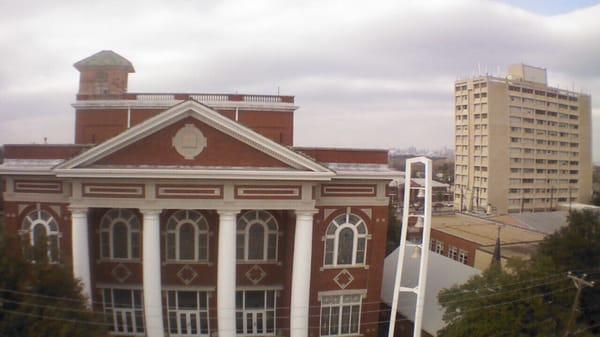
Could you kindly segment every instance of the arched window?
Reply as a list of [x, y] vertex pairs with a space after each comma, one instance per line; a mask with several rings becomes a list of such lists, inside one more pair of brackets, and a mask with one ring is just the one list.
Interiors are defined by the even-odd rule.
[[366, 224], [359, 216], [349, 213], [336, 217], [327, 227], [325, 238], [325, 248], [324, 265], [359, 265], [365, 263], [365, 259], [367, 242], [366, 241], [368, 236]]
[[118, 259], [138, 259], [140, 256], [140, 222], [138, 217], [133, 211], [126, 209], [111, 209], [102, 218], [100, 226], [100, 242], [101, 258]]
[[21, 233], [27, 236], [32, 247], [35, 247], [42, 244], [42, 240], [46, 239], [47, 251], [47, 255], [50, 262], [58, 262], [59, 258], [59, 243], [60, 235], [57, 221], [52, 216], [49, 212], [39, 209], [27, 214], [23, 220], [21, 228]]
[[245, 213], [238, 219], [237, 226], [237, 241], [236, 245], [237, 251], [236, 255], [238, 260], [262, 260], [277, 261], [278, 224], [274, 216], [270, 212], [259, 210], [253, 210]]
[[167, 222], [167, 240], [166, 244], [167, 250], [167, 260], [177, 261], [181, 260], [192, 261], [208, 261], [208, 245], [209, 227], [206, 218], [199, 212], [191, 210], [181, 210], [174, 213]]

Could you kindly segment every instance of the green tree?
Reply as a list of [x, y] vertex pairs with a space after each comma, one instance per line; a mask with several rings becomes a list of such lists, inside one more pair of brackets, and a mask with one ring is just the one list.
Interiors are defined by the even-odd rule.
[[[78, 280], [74, 279], [69, 268], [61, 264], [48, 263], [47, 248], [43, 239], [34, 247], [22, 247], [17, 238], [0, 232], [0, 336], [39, 337], [43, 336], [58, 337], [93, 337], [106, 336], [106, 326], [99, 313], [94, 313], [87, 309], [81, 291], [81, 286]], [[34, 262], [25, 259], [24, 256], [32, 256]]]
[[[588, 280], [600, 280], [600, 214], [587, 211], [571, 213], [568, 218], [568, 226], [547, 237], [539, 246], [537, 253], [528, 261], [510, 260], [505, 271], [496, 266], [491, 268], [462, 285], [442, 290], [437, 297], [445, 311], [444, 315], [445, 327], [438, 332], [438, 336], [448, 337], [469, 336], [563, 336], [576, 289], [566, 275], [568, 270], [579, 273], [588, 272]], [[598, 314], [600, 307], [600, 290], [596, 287], [585, 289], [582, 294], [581, 311], [577, 321], [577, 329], [584, 329], [576, 336], [592, 336], [600, 330], [593, 327], [599, 323]]]

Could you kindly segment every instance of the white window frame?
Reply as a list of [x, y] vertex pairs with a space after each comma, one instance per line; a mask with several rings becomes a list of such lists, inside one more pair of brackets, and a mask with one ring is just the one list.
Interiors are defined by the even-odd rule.
[[[323, 266], [340, 266], [362, 266], [366, 265], [368, 240], [370, 239], [366, 222], [359, 216], [351, 212], [347, 212], [334, 218], [327, 227], [325, 235], [323, 239], [324, 245]], [[353, 232], [352, 261], [348, 264], [342, 264], [338, 263], [339, 245], [339, 238], [341, 231], [346, 228], [350, 228]], [[357, 264], [358, 250], [358, 240], [363, 238], [364, 244], [363, 261]], [[333, 255], [331, 263], [327, 263], [328, 240], [333, 240]], [[364, 233], [359, 233], [358, 228], [362, 224], [364, 227]], [[334, 233], [329, 233], [332, 226], [336, 227]], [[351, 220], [352, 217], [356, 217]]]
[[[128, 209], [122, 209], [114, 208], [105, 213], [100, 223], [100, 259], [117, 260], [140, 260], [141, 252], [141, 223], [139, 217], [132, 211]], [[127, 257], [114, 257], [114, 235], [113, 226], [119, 222], [125, 224], [127, 228]], [[105, 234], [108, 234], [108, 255], [104, 250], [105, 245], [104, 241]], [[133, 236], [137, 234], [137, 248], [134, 252], [133, 243]], [[135, 252], [137, 256], [133, 257]]]
[[[167, 301], [167, 324], [169, 336], [177, 336], [181, 337], [194, 336], [210, 336], [210, 317], [209, 313], [210, 299], [210, 292], [206, 291], [201, 291], [192, 289], [188, 290], [165, 290]], [[196, 309], [184, 309], [179, 307], [178, 298], [178, 292], [194, 292], [196, 295], [196, 301], [197, 305]], [[181, 318], [182, 314], [185, 318], [186, 322], [191, 319], [191, 314], [196, 314], [196, 325], [197, 333], [193, 334], [186, 328], [186, 333], [182, 333]], [[200, 301], [203, 296], [207, 307], [202, 308], [200, 305], [201, 301]], [[173, 326], [171, 318], [171, 314], [175, 315], [176, 326]], [[205, 330], [205, 334], [201, 332]], [[172, 303], [174, 298], [175, 303]], [[202, 326], [206, 329], [201, 329]], [[174, 297], [171, 296], [172, 293]]]
[[[275, 289], [238, 289], [236, 292], [236, 321], [235, 332], [237, 336], [275, 336], [277, 332], [277, 300], [279, 296], [279, 290]], [[264, 321], [262, 334], [250, 333], [252, 334], [246, 334], [247, 326], [247, 313], [264, 313], [263, 321]], [[263, 292], [264, 300], [264, 304], [263, 308], [246, 308], [246, 293], [250, 291], [255, 292]], [[271, 312], [273, 315], [273, 331], [267, 333], [267, 312]], [[271, 292], [273, 297], [273, 306], [269, 307], [267, 299], [268, 299], [267, 292]], [[241, 333], [238, 324], [239, 315], [241, 315], [242, 323], [242, 331]], [[238, 293], [242, 293], [242, 303], [237, 303], [237, 297]]]
[[[202, 213], [192, 210], [179, 210], [171, 215], [167, 221], [167, 230], [165, 239], [166, 255], [166, 261], [173, 262], [191, 262], [195, 261], [200, 262], [208, 262], [210, 249], [209, 248], [210, 234], [208, 222]], [[191, 259], [183, 259], [180, 255], [180, 227], [185, 224], [191, 224], [194, 228], [194, 257]], [[200, 246], [200, 236], [205, 235], [206, 247], [205, 258], [200, 259], [199, 244]], [[174, 235], [175, 246], [173, 247], [169, 244], [169, 235]], [[174, 247], [175, 257], [170, 257], [170, 249]], [[192, 219], [194, 215], [197, 220]], [[182, 215], [184, 217], [177, 218]]]
[[[319, 329], [320, 336], [353, 336], [360, 335], [360, 331], [362, 310], [362, 306], [363, 294], [350, 293], [349, 294], [329, 295], [324, 295], [320, 297], [321, 306], [320, 310]], [[342, 333], [343, 309], [345, 307], [349, 307], [347, 332]], [[355, 325], [357, 330], [352, 330], [353, 323], [352, 316], [352, 308], [358, 305], [358, 321]], [[333, 310], [337, 310], [337, 332], [332, 332], [332, 314]], [[328, 309], [328, 313], [327, 316], [324, 315], [325, 311], [324, 309]], [[329, 319], [327, 322], [323, 321], [327, 318]]]
[[[237, 222], [236, 241], [236, 259], [239, 261], [270, 261], [274, 262], [278, 261], [279, 226], [276, 217], [268, 211], [262, 210], [251, 210], [246, 212], [239, 217]], [[250, 253], [249, 246], [250, 235], [249, 234], [250, 228], [256, 224], [263, 225], [263, 251], [262, 258], [256, 259], [250, 259], [249, 257]], [[275, 256], [270, 258], [269, 257], [269, 238], [272, 234], [275, 238], [274, 246]], [[238, 254], [239, 246], [238, 237], [243, 234], [243, 255], [241, 258]], [[269, 227], [269, 223], [274, 224], [274, 229]], [[261, 214], [265, 216], [266, 220], [261, 217]]]
[[[145, 330], [143, 296], [143, 292], [141, 289], [119, 288], [102, 288], [102, 298], [103, 310], [108, 324], [111, 324], [110, 331], [111, 334], [122, 336], [145, 336]], [[115, 306], [114, 295], [114, 290], [130, 291], [132, 307], [120, 308]], [[131, 326], [133, 331], [116, 331], [118, 318], [122, 319], [123, 324], [122, 326], [124, 330], [128, 328], [127, 319], [128, 314], [131, 319]], [[139, 300], [139, 304], [136, 306], [135, 296], [135, 292], [138, 292]], [[142, 329], [138, 329], [138, 317], [142, 321], [139, 325]], [[110, 316], [113, 319], [109, 319]]]
[[448, 253], [448, 257], [454, 260], [457, 260], [458, 258], [458, 248], [454, 246], [449, 246]]
[[458, 257], [458, 261], [464, 264], [467, 264], [469, 255], [467, 251], [460, 249], [459, 248]]
[[[29, 236], [29, 242], [32, 248], [35, 246], [35, 232], [34, 230], [36, 226], [40, 225], [44, 227], [46, 238], [48, 262], [53, 263], [58, 263], [60, 260], [60, 240], [62, 236], [60, 232], [58, 223], [51, 213], [38, 207], [39, 208], [30, 212], [23, 218], [21, 226], [20, 234]], [[56, 255], [53, 259], [52, 249], [54, 249], [50, 243], [51, 237], [55, 237], [56, 243]], [[44, 214], [47, 219], [44, 221]]]

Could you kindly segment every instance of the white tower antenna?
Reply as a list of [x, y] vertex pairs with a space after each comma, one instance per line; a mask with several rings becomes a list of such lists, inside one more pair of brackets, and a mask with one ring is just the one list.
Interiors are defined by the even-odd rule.
[[[411, 158], [406, 160], [404, 197], [402, 226], [394, 286], [389, 328], [388, 337], [394, 337], [397, 309], [400, 292], [417, 294], [415, 309], [413, 337], [420, 337], [421, 335], [425, 292], [426, 287], [429, 251], [429, 246], [431, 226], [432, 188], [432, 164], [431, 159], [424, 157]], [[414, 288], [406, 287], [401, 286], [402, 282], [402, 271], [407, 247], [412, 247], [416, 250], [420, 249], [420, 253], [419, 276], [417, 284]], [[425, 187], [413, 187], [411, 183], [412, 179], [412, 165], [416, 163], [422, 163], [425, 167]], [[420, 243], [410, 242], [407, 241], [407, 233], [409, 218], [417, 218], [417, 223], [415, 227], [423, 226], [422, 231], [422, 239]], [[411, 212], [410, 208], [411, 202], [410, 198], [411, 190], [419, 190], [418, 196], [423, 196], [424, 206], [422, 213], [415, 211]]]

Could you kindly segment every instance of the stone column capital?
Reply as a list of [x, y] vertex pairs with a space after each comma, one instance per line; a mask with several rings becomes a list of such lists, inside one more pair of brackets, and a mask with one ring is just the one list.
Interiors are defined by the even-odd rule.
[[77, 206], [73, 205], [69, 205], [68, 208], [72, 216], [72, 217], [76, 217], [87, 216], [87, 215], [89, 208], [87, 207]]
[[217, 210], [217, 214], [218, 213], [220, 217], [235, 217], [239, 214], [241, 210], [237, 209], [232, 210], [228, 209], [220, 209], [222, 210]]
[[307, 210], [296, 210], [294, 211], [297, 218], [302, 218], [309, 217], [312, 219], [313, 216], [319, 212], [319, 210], [317, 209], [309, 209]]
[[153, 216], [159, 216], [162, 211], [162, 209], [160, 208], [146, 208], [142, 209], [139, 209], [139, 210], [142, 214], [144, 217]]

